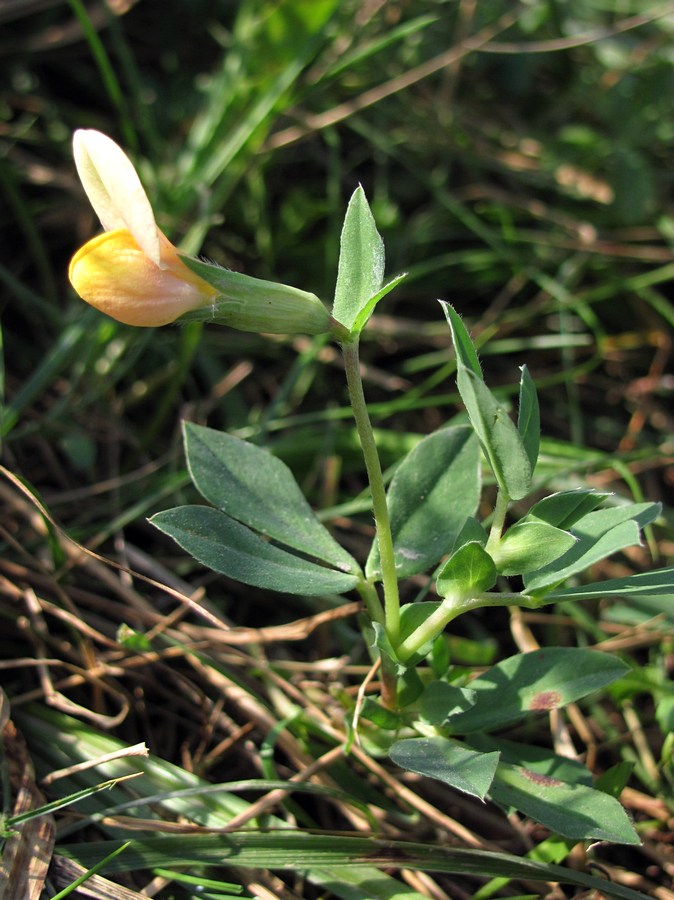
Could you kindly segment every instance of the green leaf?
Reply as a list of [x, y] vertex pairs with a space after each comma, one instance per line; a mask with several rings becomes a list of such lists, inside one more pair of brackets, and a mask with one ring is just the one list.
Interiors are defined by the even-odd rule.
[[535, 517], [559, 528], [567, 529], [580, 519], [592, 511], [612, 494], [604, 493], [580, 488], [575, 490], [559, 492], [544, 498], [532, 506], [526, 518]]
[[490, 555], [476, 542], [469, 542], [456, 550], [442, 568], [437, 577], [437, 590], [440, 597], [465, 598], [474, 597], [492, 588], [497, 579], [497, 569]]
[[[527, 450], [520, 434], [504, 408], [485, 384], [476, 351], [461, 319], [451, 305], [441, 301], [451, 331], [457, 362], [457, 385], [472, 425], [477, 435], [485, 455], [500, 487], [507, 499], [519, 499], [529, 492], [533, 467], [528, 454], [534, 449], [531, 444]], [[531, 398], [527, 392], [525, 402], [532, 416]]]
[[184, 422], [185, 453], [191, 478], [202, 496], [229, 516], [280, 543], [326, 562], [343, 571], [358, 573], [358, 563], [335, 541], [327, 530], [317, 519], [302, 493], [290, 469], [268, 451], [228, 434], [192, 423]]
[[527, 768], [500, 763], [489, 793], [492, 799], [507, 808], [515, 808], [559, 834], [577, 840], [603, 840], [625, 844], [638, 845], [641, 841], [632, 826], [626, 812], [617, 800], [605, 793], [581, 784], [570, 784], [549, 775], [544, 775]]
[[402, 768], [440, 781], [470, 795], [483, 799], [490, 788], [498, 763], [499, 753], [484, 753], [472, 750], [457, 742], [439, 737], [400, 740], [393, 744], [389, 752], [392, 760]]
[[502, 575], [516, 575], [539, 570], [560, 557], [576, 544], [577, 538], [568, 532], [541, 521], [522, 520], [508, 529], [498, 542], [490, 549], [496, 566]]
[[597, 510], [586, 515], [576, 522], [570, 530], [578, 539], [577, 543], [561, 557], [525, 579], [526, 592], [536, 592], [546, 587], [558, 584], [571, 576], [583, 571], [596, 562], [626, 547], [640, 544], [640, 529], [654, 520], [660, 512], [661, 506], [655, 503], [642, 503]]
[[399, 709], [404, 709], [408, 707], [416, 701], [420, 697], [424, 690], [424, 684], [416, 667], [408, 667], [400, 676], [397, 682], [396, 701]]
[[314, 595], [328, 593], [342, 593], [354, 587], [359, 580], [356, 576], [335, 571], [298, 557], [265, 541], [257, 534], [219, 510], [203, 506], [183, 506], [158, 513], [150, 519], [151, 523], [170, 536], [186, 551], [205, 566], [246, 584], [299, 595]]
[[471, 732], [496, 730], [524, 718], [528, 713], [555, 709], [576, 701], [619, 678], [628, 671], [628, 667], [619, 659], [596, 651], [573, 648], [550, 648], [517, 655], [501, 661], [470, 683], [470, 689], [476, 692], [475, 706], [451, 718], [452, 732], [466, 734]]
[[379, 651], [380, 655], [390, 661], [391, 665], [397, 676], [402, 676], [407, 671], [408, 667], [415, 665], [419, 659], [418, 655], [404, 663], [398, 659], [384, 627], [379, 622], [373, 622], [372, 627], [374, 634], [374, 645]]
[[400, 612], [400, 639], [401, 641], [407, 638], [435, 612], [442, 604], [438, 601], [418, 601], [420, 602], [407, 603], [402, 606]]
[[[571, 576], [584, 571], [590, 566], [599, 561], [626, 547], [640, 544], [640, 531], [635, 522], [624, 522], [595, 539], [580, 540], [570, 551], [552, 564], [525, 578], [525, 588], [527, 593], [536, 593], [549, 586], [561, 583]], [[548, 596], [544, 591], [544, 600]]]
[[360, 185], [353, 194], [348, 205], [341, 235], [339, 265], [332, 316], [352, 333], [359, 317], [368, 307], [373, 297], [379, 293], [382, 287], [385, 259], [383, 242], [379, 234], [363, 189]]
[[629, 760], [622, 760], [612, 766], [600, 775], [596, 782], [595, 787], [599, 790], [610, 795], [616, 799], [619, 799], [620, 795], [629, 782], [635, 767], [635, 761]]
[[483, 548], [488, 540], [488, 533], [479, 521], [474, 517], [470, 517], [466, 519], [452, 549], [457, 549], [464, 544], [471, 542], [478, 542]]
[[[480, 457], [478, 444], [469, 426], [451, 426], [439, 430], [423, 438], [402, 461], [391, 482], [387, 497], [389, 507], [397, 575], [402, 578], [424, 571], [437, 563], [452, 547], [467, 518], [474, 515], [480, 499]], [[369, 578], [380, 576], [379, 548], [374, 542], [365, 570]]]
[[351, 330], [352, 334], [356, 334], [360, 333], [367, 323], [375, 308], [381, 299], [390, 293], [406, 277], [406, 273], [402, 273], [394, 278], [383, 286], [379, 291], [370, 298], [358, 314], [354, 322]]
[[[664, 591], [671, 598], [674, 593], [674, 567], [669, 567], [646, 573], [640, 573], [622, 578], [611, 579], [586, 585], [557, 589], [545, 595], [545, 601], [590, 599], [598, 597], [615, 596], [650, 596]], [[651, 615], [657, 614], [654, 610]]]
[[459, 315], [450, 304], [444, 301], [440, 301], [450, 328], [457, 361], [457, 367], [462, 367], [472, 371], [482, 381], [482, 371], [476, 351], [470, 336]]
[[499, 486], [508, 499], [520, 499], [528, 493], [531, 483], [531, 466], [522, 440], [506, 409], [496, 398], [485, 384], [470, 370], [460, 367], [457, 371], [457, 385], [471, 422]]
[[643, 502], [645, 503], [628, 503], [623, 505], [597, 510], [586, 515], [574, 524], [572, 531], [582, 537], [586, 536], [595, 537], [604, 534], [621, 523], [628, 521], [635, 521], [640, 529], [655, 521], [662, 509], [662, 503]]
[[[440, 726], [444, 724], [449, 717], [467, 709], [475, 702], [475, 693], [468, 688], [462, 688], [443, 681], [435, 681], [430, 683], [424, 692], [420, 704], [420, 716], [422, 720], [431, 725]], [[476, 748], [483, 752], [485, 748]]]
[[523, 767], [542, 775], [551, 776], [563, 781], [575, 784], [583, 784], [592, 787], [592, 775], [582, 763], [574, 759], [561, 756], [546, 748], [480, 733], [471, 735], [467, 743], [471, 748], [486, 752], [498, 751], [500, 755], [500, 762]]
[[526, 365], [522, 365], [521, 372], [517, 428], [530, 464], [532, 475], [536, 465], [540, 448], [540, 413], [538, 399], [535, 384]]

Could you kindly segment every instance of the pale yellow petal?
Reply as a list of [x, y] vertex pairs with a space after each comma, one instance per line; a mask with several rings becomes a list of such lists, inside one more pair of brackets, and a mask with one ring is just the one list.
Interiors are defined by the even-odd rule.
[[77, 130], [73, 138], [73, 149], [76, 166], [84, 189], [105, 230], [128, 229], [148, 257], [158, 266], [162, 266], [159, 234], [152, 208], [134, 166], [121, 148], [107, 136], [95, 130]]

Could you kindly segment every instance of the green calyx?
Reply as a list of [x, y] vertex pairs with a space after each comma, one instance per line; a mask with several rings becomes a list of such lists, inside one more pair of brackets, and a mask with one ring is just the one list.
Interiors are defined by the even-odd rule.
[[182, 261], [194, 272], [219, 292], [210, 303], [179, 318], [178, 322], [202, 321], [219, 323], [246, 332], [281, 334], [304, 334], [315, 335], [333, 332], [333, 321], [327, 309], [316, 295], [290, 286], [255, 278], [186, 256], [181, 256]]

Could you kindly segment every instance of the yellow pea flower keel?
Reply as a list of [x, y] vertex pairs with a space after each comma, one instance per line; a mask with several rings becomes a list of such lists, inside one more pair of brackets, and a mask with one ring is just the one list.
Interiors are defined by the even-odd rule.
[[162, 234], [161, 247], [163, 268], [159, 267], [146, 255], [128, 230], [120, 229], [104, 233], [89, 241], [72, 258], [69, 269], [69, 276], [71, 283], [81, 298], [102, 312], [125, 324], [150, 327], [168, 324], [187, 312], [212, 303], [218, 292], [195, 274], [182, 262], [175, 249]]

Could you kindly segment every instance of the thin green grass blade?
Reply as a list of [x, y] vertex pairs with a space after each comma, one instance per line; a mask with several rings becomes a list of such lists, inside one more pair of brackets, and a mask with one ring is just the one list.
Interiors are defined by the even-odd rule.
[[124, 92], [115, 73], [115, 69], [111, 62], [104, 44], [95, 28], [83, 3], [79, 0], [68, 0], [69, 4], [81, 27], [88, 42], [100, 73], [102, 82], [110, 99], [118, 112], [125, 141], [128, 146], [133, 148], [137, 145], [135, 131], [128, 115], [128, 110]]
[[51, 900], [62, 900], [70, 895], [82, 885], [89, 881], [91, 877], [111, 863], [114, 859], [125, 851], [131, 843], [127, 841], [120, 844], [105, 856], [95, 863], [84, 873], [74, 881], [71, 885], [54, 895]]
[[135, 773], [101, 783], [74, 793], [47, 804], [7, 818], [4, 823], [7, 828], [11, 829], [25, 822], [41, 816], [47, 815], [91, 796], [101, 791], [106, 791], [122, 781], [136, 777]]
[[[229, 835], [183, 835], [132, 841], [123, 855], [113, 859], [107, 868], [107, 872], [136, 871], [165, 865], [170, 858], [176, 866], [207, 864], [285, 870], [326, 870], [333, 866], [344, 867], [376, 866], [384, 868], [408, 868], [423, 871], [489, 877], [521, 878], [541, 882], [553, 881], [597, 890], [618, 900], [646, 900], [646, 895], [598, 877], [553, 865], [527, 860], [510, 854], [442, 847], [420, 843], [382, 840], [365, 837], [347, 837], [337, 834], [308, 834], [282, 831], [265, 833], [237, 833]], [[122, 842], [109, 841], [59, 847], [59, 852], [72, 856], [84, 864], [92, 864]]]

